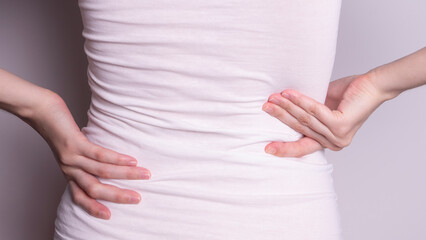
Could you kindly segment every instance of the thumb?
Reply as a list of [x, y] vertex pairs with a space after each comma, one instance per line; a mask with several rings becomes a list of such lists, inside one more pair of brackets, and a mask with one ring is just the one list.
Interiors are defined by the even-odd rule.
[[358, 77], [358, 75], [352, 75], [354, 76], [350, 76], [339, 79], [331, 82], [328, 87], [327, 94], [324, 105], [328, 107], [332, 110], [336, 110], [343, 97], [344, 94], [349, 85], [354, 79]]
[[290, 142], [272, 142], [265, 146], [265, 151], [267, 152], [271, 149], [275, 149], [275, 152], [270, 154], [280, 157], [301, 157], [308, 154], [312, 153], [323, 148], [321, 144], [315, 140], [311, 138], [305, 136], [300, 139], [296, 141]]
[[373, 85], [367, 79], [362, 77], [359, 77], [351, 81], [344, 93], [342, 99], [337, 108], [338, 111], [342, 112], [348, 120], [350, 119], [356, 122], [363, 122], [380, 104], [377, 100], [377, 91]]

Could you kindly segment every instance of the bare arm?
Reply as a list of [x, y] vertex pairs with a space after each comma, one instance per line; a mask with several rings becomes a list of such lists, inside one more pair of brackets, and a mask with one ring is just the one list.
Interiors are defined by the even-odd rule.
[[367, 73], [370, 77], [383, 96], [388, 100], [394, 98], [404, 91], [426, 84], [426, 47], [425, 47], [417, 51], [406, 56], [389, 63], [382, 65], [371, 70]]
[[5, 70], [0, 68], [0, 108], [9, 112], [21, 118], [29, 118], [33, 114], [33, 110], [44, 104], [48, 104], [54, 92], [36, 85], [17, 76], [10, 73]]
[[95, 177], [123, 179], [147, 179], [151, 176], [148, 169], [136, 166], [137, 160], [130, 156], [107, 149], [90, 142], [80, 130], [63, 99], [54, 92], [31, 83], [0, 68], [0, 108], [5, 110], [19, 117], [35, 129], [48, 143], [65, 177], [68, 181], [74, 202], [79, 205], [92, 216], [109, 219], [111, 214], [108, 208], [95, 199], [99, 199], [119, 203], [140, 203], [140, 194], [131, 190], [123, 189], [110, 185], [102, 183]]
[[[378, 107], [384, 102], [394, 98], [404, 91], [426, 84], [426, 47], [394, 61], [375, 68], [363, 74], [345, 77], [331, 82], [328, 88], [327, 96], [324, 104], [320, 103], [309, 97], [293, 89], [287, 89], [279, 93], [272, 94], [262, 109], [305, 136], [294, 142], [272, 142], [265, 147], [265, 151], [277, 156], [300, 157], [323, 148], [328, 148], [335, 151], [340, 150], [350, 144], [356, 132], [373, 112]], [[275, 152], [268, 151], [275, 148]]]

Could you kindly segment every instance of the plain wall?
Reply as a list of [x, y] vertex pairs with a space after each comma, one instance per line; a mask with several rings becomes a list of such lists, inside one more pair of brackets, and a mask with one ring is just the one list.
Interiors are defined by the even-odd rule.
[[[350, 146], [338, 152], [326, 151], [327, 157], [334, 166], [333, 174], [345, 240], [372, 239], [398, 240], [403, 239], [426, 239], [425, 225], [426, 209], [426, 191], [424, 186], [426, 181], [426, 140], [426, 86], [403, 92], [398, 98], [386, 102], [377, 109], [359, 130]], [[87, 119], [86, 113], [90, 102], [90, 93], [86, 75], [87, 61], [83, 49], [82, 24], [77, 1], [27, 0], [0, 0], [0, 67], [36, 84], [54, 91], [63, 97], [80, 128], [86, 125]], [[0, 111], [0, 239], [16, 240], [25, 239], [52, 239], [56, 209], [66, 182], [49, 147], [42, 137], [27, 124], [8, 112]], [[363, 73], [372, 68], [394, 60], [426, 46], [426, 2], [422, 0], [399, 1], [395, 0], [369, 0], [343, 1], [339, 29], [336, 59], [331, 81], [349, 75]]]
[[[327, 157], [334, 166], [334, 177], [341, 213], [343, 231], [345, 240], [374, 239], [399, 240], [411, 240], [426, 239], [426, 173], [426, 85], [422, 87], [405, 91], [398, 97], [382, 104], [370, 117], [356, 134], [350, 146], [338, 152], [326, 151]], [[363, 73], [372, 68], [397, 59], [426, 46], [426, 0], [357, 0], [347, 1], [343, 0], [335, 64], [332, 76], [332, 80], [356, 73]]]

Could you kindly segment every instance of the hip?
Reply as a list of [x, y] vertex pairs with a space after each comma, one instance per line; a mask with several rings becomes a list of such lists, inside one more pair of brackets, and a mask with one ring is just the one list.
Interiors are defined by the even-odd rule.
[[97, 200], [110, 209], [112, 216], [108, 221], [92, 217], [72, 201], [70, 190], [67, 186], [58, 208], [55, 224], [55, 239], [159, 239], [204, 239], [208, 240], [221, 239], [295, 239], [317, 239], [340, 240], [340, 222], [332, 176], [333, 166], [327, 162], [322, 151], [318, 151], [303, 158], [280, 158], [263, 152], [263, 141], [238, 148], [220, 150], [214, 146], [209, 147], [201, 143], [204, 139], [177, 141], [159, 137], [154, 134], [143, 134], [133, 131], [119, 130], [117, 125], [106, 128], [97, 127], [92, 120], [83, 130], [89, 140], [104, 147], [133, 156], [138, 160], [138, 165], [151, 170], [151, 179], [144, 180], [98, 179], [103, 183], [138, 191], [143, 198], [138, 205], [120, 204]]

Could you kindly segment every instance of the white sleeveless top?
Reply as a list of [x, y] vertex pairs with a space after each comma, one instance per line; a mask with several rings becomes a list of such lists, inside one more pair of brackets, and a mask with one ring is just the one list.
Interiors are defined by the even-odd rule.
[[55, 240], [64, 239], [183, 240], [302, 240], [337, 240], [341, 238], [340, 220], [331, 173], [333, 169], [321, 150], [300, 158], [277, 157], [264, 152], [265, 146], [272, 141], [295, 141], [303, 136], [261, 109], [271, 94], [291, 88], [324, 103], [333, 67], [341, 2], [337, 0], [120, 0], [78, 0], [85, 29], [81, 32], [86, 39], [84, 49], [89, 61], [88, 80], [92, 93], [88, 124], [82, 130], [89, 140], [99, 145], [136, 158], [139, 166], [149, 169], [152, 175], [150, 180], [124, 180], [99, 178], [101, 182], [136, 191], [143, 197], [139, 204], [121, 204], [98, 200], [111, 210], [111, 220], [105, 220], [92, 217], [72, 201], [68, 185], [59, 204], [55, 224]]

